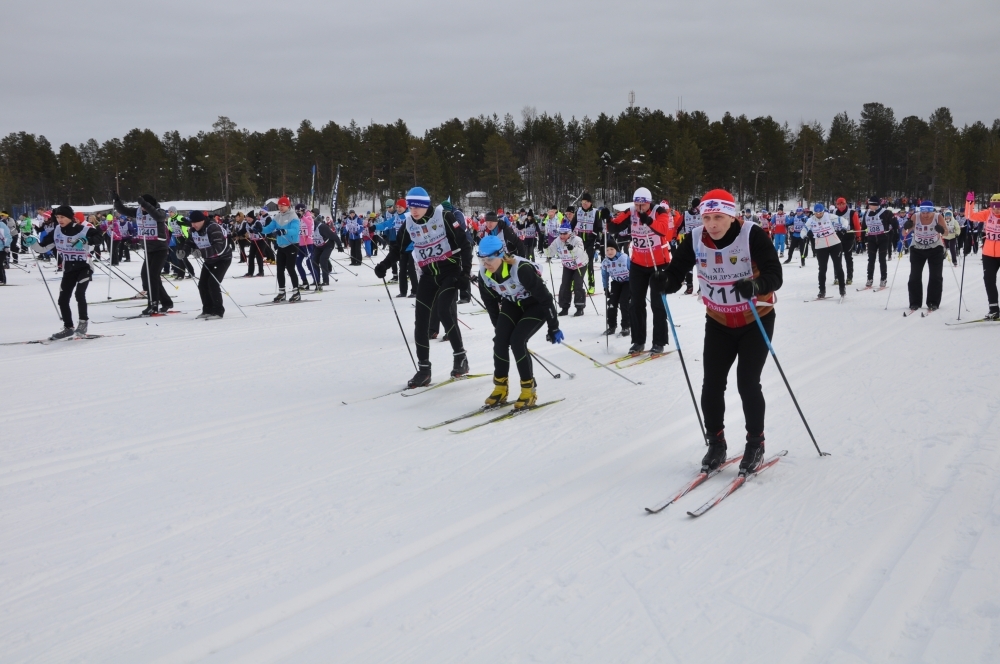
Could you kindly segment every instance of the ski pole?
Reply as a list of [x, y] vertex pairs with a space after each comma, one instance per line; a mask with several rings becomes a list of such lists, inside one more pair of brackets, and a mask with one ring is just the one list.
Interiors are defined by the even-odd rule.
[[335, 259], [332, 259], [332, 262], [335, 264], [341, 265], [341, 267], [351, 274], [357, 277], [359, 275], [358, 274], [354, 272]]
[[[588, 292], [587, 294], [596, 312], [599, 317], [601, 316], [600, 312], [596, 306], [592, 295]], [[586, 274], [581, 272], [582, 266], [579, 268], [577, 268], [577, 271], [580, 275], [582, 282]]]
[[572, 346], [563, 342], [562, 345], [574, 352], [593, 362], [594, 364], [606, 369], [623, 379], [635, 385], [643, 385], [643, 383], [634, 381], [607, 365], [602, 364], [593, 358]]
[[892, 281], [890, 285], [889, 291], [886, 304], [884, 310], [888, 310], [888, 305], [891, 298], [891, 294], [894, 284], [895, 279], [898, 272], [899, 265], [902, 261], [902, 254], [901, 252], [897, 258]]
[[706, 445], [708, 445], [708, 440], [705, 428], [689, 376], [680, 343], [669, 306], [665, 293], [661, 293], [661, 295], [670, 327], [673, 334], [685, 378], [696, 414], [701, 432]]
[[[111, 233], [109, 227], [110, 247], [109, 253], [112, 260], [114, 255], [114, 241], [113, 234]], [[111, 282], [111, 278], [109, 277], [107, 293], [106, 299], [109, 300], [111, 299], [110, 292]]]
[[962, 275], [960, 287], [959, 311], [957, 320], [961, 320], [961, 309], [963, 292], [964, 284], [964, 280], [965, 264], [968, 253], [964, 252], [963, 254]]
[[[953, 274], [953, 278], [955, 279], [956, 283], [960, 288], [960, 292], [959, 311], [961, 311], [962, 304], [961, 297], [961, 290], [962, 286], [959, 283], [957, 275], [955, 274], [956, 270], [953, 264], [951, 264], [951, 270]], [[964, 266], [964, 256], [963, 258], [963, 268]], [[947, 253], [945, 259], [947, 262]], [[966, 305], [966, 311], [969, 311]]]
[[555, 300], [557, 295], [556, 291], [554, 287], [554, 281], [551, 264], [551, 257], [549, 257], [548, 263], [548, 269], [550, 276], [550, 282], [552, 289], [552, 295]]
[[243, 310], [228, 291], [222, 286], [220, 281], [215, 276], [206, 266], [204, 260], [198, 259], [203, 272], [208, 272], [216, 282], [222, 292], [229, 296], [233, 303], [245, 318], [247, 318], [247, 316]]
[[58, 317], [61, 322], [62, 320], [62, 316], [56, 303], [46, 280], [43, 272], [38, 260], [37, 253], [31, 252], [34, 258], [40, 275], [46, 288]]
[[[550, 360], [544, 359], [539, 355], [533, 351], [529, 349], [529, 353], [544, 366], [547, 364], [551, 364], [555, 368], [561, 372], [566, 374], [571, 379], [575, 378], [575, 373], [568, 372], [561, 368]], [[559, 378], [561, 374], [558, 374], [553, 377]]]
[[112, 274], [135, 291], [140, 294], [143, 292], [136, 288], [131, 284], [119, 275], [118, 271], [115, 270], [107, 264], [104, 264], [103, 261], [95, 261], [100, 263], [110, 270], [111, 275]]
[[393, 299], [389, 290], [388, 285], [384, 278], [382, 278], [383, 283], [389, 300], [392, 307], [409, 354], [415, 370], [418, 370], [413, 354], [402, 326]]
[[751, 308], [758, 326], [772, 356], [789, 393], [810, 437], [820, 456], [829, 456], [830, 454], [821, 451], [816, 440], [800, 407], [780, 364], [768, 335], [757, 312], [756, 302], [758, 301], [754, 297], [751, 303]]

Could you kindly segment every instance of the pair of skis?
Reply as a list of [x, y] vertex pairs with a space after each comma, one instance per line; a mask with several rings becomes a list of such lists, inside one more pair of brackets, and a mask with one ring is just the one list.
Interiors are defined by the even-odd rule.
[[284, 300], [276, 302], [272, 301], [260, 303], [253, 306], [259, 307], [281, 305], [286, 305], [295, 304], [303, 302], [316, 302], [320, 300], [309, 299], [307, 298], [300, 298], [302, 299], [291, 301], [293, 300]]
[[461, 429], [448, 429], [453, 433], [464, 433], [491, 424], [512, 419], [527, 413], [535, 411], [560, 402], [565, 399], [562, 398], [517, 409], [513, 409], [512, 405], [505, 403], [492, 406], [484, 406], [469, 412], [433, 425], [418, 427], [423, 430], [432, 430], [467, 419], [499, 410], [503, 408], [510, 407], [508, 411], [490, 419]]
[[878, 292], [887, 288], [888, 287], [882, 286], [878, 287], [868, 286], [864, 286], [866, 287], [856, 289], [858, 292], [871, 290], [870, 291], [874, 292]]
[[[781, 458], [787, 454], [787, 450], [783, 450], [764, 460], [754, 471], [746, 473], [742, 472], [730, 482], [711, 499], [698, 508], [688, 512], [688, 516], [695, 517], [700, 516], [719, 504], [726, 498], [743, 486], [749, 479], [776, 465]], [[702, 471], [675, 493], [664, 501], [651, 508], [645, 508], [648, 514], [657, 514], [712, 477], [718, 474], [725, 468], [740, 461], [744, 455], [740, 454], [726, 459], [724, 463], [717, 469], [713, 471]]]
[[412, 389], [408, 387], [393, 390], [389, 392], [359, 399], [354, 401], [342, 401], [343, 406], [367, 401], [371, 401], [398, 394], [405, 397], [418, 395], [453, 383], [471, 379], [484, 377], [493, 374], [467, 374], [459, 377], [453, 377], [438, 383], [419, 389]]
[[929, 309], [925, 310], [919, 309], [910, 309], [903, 312], [903, 317], [908, 317], [913, 315], [919, 311], [921, 317], [926, 317], [938, 309]]
[[46, 339], [25, 341], [0, 343], [0, 346], [21, 345], [29, 345], [34, 344], [47, 345], [53, 343], [57, 343], [61, 341], [68, 341], [89, 340], [108, 337], [119, 336], [124, 336], [123, 334], [103, 335], [88, 334], [86, 335], [69, 337], [65, 339], [54, 340], [49, 338]]

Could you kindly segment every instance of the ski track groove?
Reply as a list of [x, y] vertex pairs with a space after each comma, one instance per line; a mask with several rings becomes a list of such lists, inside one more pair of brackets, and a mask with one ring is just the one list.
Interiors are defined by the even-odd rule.
[[[659, 442], [662, 431], [657, 430], [626, 446], [618, 448], [563, 475], [557, 480], [545, 482], [510, 500], [474, 514], [331, 580], [319, 587], [278, 604], [270, 609], [231, 624], [156, 660], [161, 663], [194, 661], [247, 639], [260, 632], [339, 595], [349, 589], [366, 582], [471, 530], [480, 528], [555, 491], [625, 457], [638, 453], [648, 446]], [[556, 500], [555, 506], [539, 507], [515, 521], [517, 528], [506, 526], [501, 531], [512, 535], [535, 527], [595, 495], [593, 491], [577, 490], [571, 494], [573, 499]], [[292, 652], [326, 632], [323, 619], [298, 630], [296, 637], [284, 641], [285, 645], [255, 652], [258, 662], [279, 657], [288, 650]], [[346, 612], [335, 611], [333, 622], [339, 627], [347, 618], [360, 619], [361, 605], [367, 603], [381, 606], [393, 597], [410, 592], [423, 584], [419, 570], [408, 575], [409, 591], [382, 590], [380, 594], [359, 601], [357, 606]], [[495, 531], [458, 550], [469, 553], [461, 555], [450, 554], [430, 565], [436, 570], [440, 570], [440, 560], [455, 561], [453, 566], [480, 556], [482, 542], [494, 542], [498, 546], [508, 541], [507, 537], [499, 538]], [[691, 426], [694, 414], [670, 425], [669, 431]], [[609, 482], [599, 482], [602, 487]]]
[[[839, 610], [827, 609], [825, 624], [811, 625], [812, 639], [806, 652], [786, 655], [788, 661], [801, 662], [827, 662], [833, 652], [839, 651], [873, 662], [850, 639], [869, 610], [889, 583], [893, 572], [918, 540], [925, 527], [948, 498], [954, 495], [952, 489], [958, 480], [961, 466], [967, 465], [979, 449], [974, 447], [963, 452], [950, 445], [951, 452], [946, 461], [938, 460], [934, 464], [938, 477], [943, 476], [944, 483], [935, 483], [931, 499], [921, 506], [901, 505], [895, 513], [908, 512], [905, 518], [897, 518], [895, 527], [884, 530], [877, 543], [869, 547], [862, 562], [854, 567], [865, 569], [863, 574], [855, 574], [851, 582], [840, 586], [827, 606], [839, 605]], [[937, 555], [925, 557], [924, 568], [933, 568], [939, 561], [940, 551], [946, 544], [938, 540], [934, 547]], [[993, 427], [996, 417], [996, 413], [979, 429], [978, 439]], [[920, 583], [911, 585], [927, 588], [934, 576], [928, 573]], [[1000, 456], [994, 451], [993, 460]]]

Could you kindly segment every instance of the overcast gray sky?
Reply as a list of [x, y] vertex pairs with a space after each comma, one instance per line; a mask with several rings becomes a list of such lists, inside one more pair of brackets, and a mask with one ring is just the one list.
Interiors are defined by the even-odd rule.
[[838, 111], [858, 117], [863, 103], [877, 100], [894, 108], [897, 116], [927, 115], [941, 105], [950, 107], [958, 125], [1000, 117], [996, 82], [1000, 51], [997, 1], [767, 0], [762, 2], [653, 0], [632, 2], [585, 0], [428, 1], [212, 0], [130, 1], [4, 0], [3, 19], [6, 34], [0, 71], [0, 136], [17, 130], [46, 135], [54, 145], [120, 136], [135, 127], [194, 134], [223, 114], [250, 130], [297, 126], [303, 118], [316, 124], [404, 120], [415, 134], [453, 117], [511, 113], [519, 120], [523, 106], [563, 117], [620, 113], [634, 89], [637, 105], [674, 112], [681, 96], [685, 110], [703, 110], [716, 120], [725, 112], [768, 115], [791, 124], [819, 119], [825, 126]]

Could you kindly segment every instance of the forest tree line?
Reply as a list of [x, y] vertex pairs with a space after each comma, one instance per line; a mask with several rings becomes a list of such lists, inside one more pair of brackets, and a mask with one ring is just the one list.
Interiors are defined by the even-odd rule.
[[910, 116], [897, 120], [892, 109], [879, 103], [865, 104], [858, 120], [839, 113], [825, 129], [818, 121], [791, 127], [769, 117], [726, 116], [713, 122], [701, 111], [670, 113], [632, 107], [618, 115], [568, 120], [525, 108], [518, 123], [511, 115], [448, 120], [417, 138], [401, 119], [392, 124], [340, 125], [331, 121], [319, 129], [304, 119], [296, 130], [248, 131], [223, 116], [207, 131], [183, 138], [176, 130], [158, 136], [150, 130], [133, 129], [121, 138], [55, 147], [44, 137], [19, 131], [0, 139], [0, 207], [28, 209], [58, 203], [85, 205], [107, 202], [113, 188], [127, 201], [147, 192], [162, 200], [224, 200], [238, 207], [257, 206], [267, 199], [286, 194], [297, 200], [329, 204], [333, 182], [339, 166], [338, 208], [370, 209], [372, 199], [397, 198], [415, 184], [425, 187], [436, 201], [449, 196], [457, 200], [470, 191], [486, 192], [490, 206], [510, 208], [566, 205], [586, 189], [608, 204], [627, 201], [635, 187], [648, 186], [655, 195], [681, 207], [707, 188], [726, 187], [743, 203], [770, 208], [780, 201], [829, 201], [840, 195], [854, 202], [875, 195], [887, 198], [932, 198], [936, 204], [961, 204], [968, 189], [985, 196], [1000, 191], [1000, 119], [956, 128], [949, 108], [939, 108], [926, 119]]

